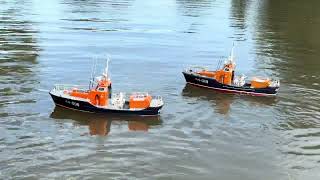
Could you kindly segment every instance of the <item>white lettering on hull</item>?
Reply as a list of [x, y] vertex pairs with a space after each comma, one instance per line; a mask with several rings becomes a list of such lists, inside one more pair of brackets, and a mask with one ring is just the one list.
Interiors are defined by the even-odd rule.
[[208, 80], [197, 78], [195, 78], [195, 80], [200, 82], [208, 84]]
[[68, 100], [64, 101], [68, 104], [78, 107], [80, 106], [79, 103], [72, 101]]

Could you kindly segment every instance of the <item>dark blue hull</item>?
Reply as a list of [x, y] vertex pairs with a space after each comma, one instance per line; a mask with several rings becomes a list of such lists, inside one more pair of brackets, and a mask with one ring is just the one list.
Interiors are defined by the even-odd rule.
[[197, 86], [213, 89], [219, 91], [230, 93], [247, 94], [257, 96], [261, 96], [276, 95], [277, 91], [278, 91], [279, 87], [258, 88], [251, 88], [249, 83], [245, 85], [240, 87], [236, 86], [227, 85], [220, 83], [214, 79], [212, 78], [196, 75], [193, 73], [183, 72], [183, 74], [185, 78], [187, 83]]
[[93, 105], [88, 102], [77, 100], [73, 100], [66, 98], [58, 96], [52, 95], [54, 94], [49, 93], [51, 96], [54, 102], [57, 106], [60, 106], [65, 108], [86, 112], [95, 113], [99, 113], [118, 114], [137, 115], [144, 115], [151, 116], [158, 115], [162, 106], [160, 107], [151, 107], [144, 109], [140, 110], [120, 109], [112, 109], [100, 108]]

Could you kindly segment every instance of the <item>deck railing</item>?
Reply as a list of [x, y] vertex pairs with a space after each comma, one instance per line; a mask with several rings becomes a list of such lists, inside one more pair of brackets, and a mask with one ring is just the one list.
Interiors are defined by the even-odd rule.
[[152, 99], [158, 100], [162, 100], [162, 97], [158, 95], [154, 96], [152, 96]]
[[186, 72], [190, 72], [190, 70], [195, 72], [198, 71], [206, 70], [207, 72], [208, 68], [207, 66], [191, 66], [185, 69]]
[[83, 85], [79, 85], [65, 84], [56, 84], [54, 88], [54, 90], [62, 91], [67, 90], [71, 90], [75, 89], [79, 90], [84, 91], [88, 89], [88, 87]]

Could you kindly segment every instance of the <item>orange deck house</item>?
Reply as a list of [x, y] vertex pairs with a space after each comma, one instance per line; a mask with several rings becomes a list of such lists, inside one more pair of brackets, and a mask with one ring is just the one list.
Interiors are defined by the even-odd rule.
[[150, 105], [152, 98], [150, 95], [144, 94], [134, 94], [136, 95], [131, 95], [130, 98], [129, 105], [130, 109], [135, 108], [139, 109], [140, 108], [146, 108], [150, 107]]

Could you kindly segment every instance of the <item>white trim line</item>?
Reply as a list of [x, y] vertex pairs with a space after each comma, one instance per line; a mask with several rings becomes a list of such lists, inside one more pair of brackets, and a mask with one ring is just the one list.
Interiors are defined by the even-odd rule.
[[77, 109], [65, 106], [58, 103], [55, 103], [55, 105], [60, 107], [72, 110], [77, 111], [89, 113], [98, 113], [96, 112], [89, 111]]
[[224, 91], [235, 92], [239, 93], [248, 94], [248, 95], [251, 94], [256, 95], [271, 96], [275, 96], [276, 94], [258, 93], [251, 92], [241, 91], [233, 90], [218, 88], [211, 87], [197, 84], [189, 82], [187, 82], [187, 83], [197, 86], [208, 88], [218, 90]]

